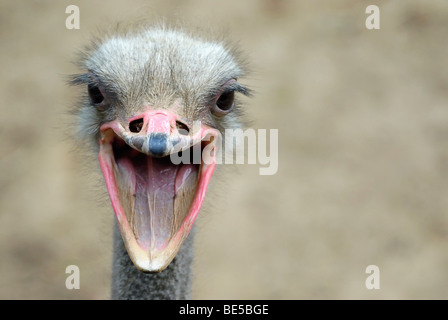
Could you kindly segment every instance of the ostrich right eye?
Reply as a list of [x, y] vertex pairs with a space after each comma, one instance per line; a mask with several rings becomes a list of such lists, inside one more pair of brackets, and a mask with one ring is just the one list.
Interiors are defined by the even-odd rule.
[[229, 113], [232, 109], [234, 105], [234, 92], [235, 91], [231, 90], [230, 91], [224, 92], [216, 99], [215, 104], [211, 107], [211, 111], [213, 115], [220, 117], [221, 117]]
[[91, 102], [96, 105], [101, 104], [105, 99], [105, 98], [102, 92], [98, 86], [96, 85], [88, 85], [88, 92]]

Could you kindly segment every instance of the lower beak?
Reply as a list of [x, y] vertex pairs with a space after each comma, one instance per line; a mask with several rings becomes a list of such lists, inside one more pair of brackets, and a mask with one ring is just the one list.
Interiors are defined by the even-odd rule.
[[[99, 157], [99, 161], [125, 246], [131, 259], [137, 268], [145, 272], [160, 272], [169, 265], [189, 233], [202, 205], [207, 188], [216, 165], [216, 151], [219, 134], [217, 130], [198, 123], [186, 134], [178, 129], [176, 125], [177, 115], [166, 111], [150, 111], [132, 119], [125, 127], [117, 120], [102, 125], [100, 129], [101, 133]], [[137, 121], [139, 130], [131, 130]], [[191, 163], [190, 159], [200, 159]], [[191, 156], [195, 151], [196, 155]]]

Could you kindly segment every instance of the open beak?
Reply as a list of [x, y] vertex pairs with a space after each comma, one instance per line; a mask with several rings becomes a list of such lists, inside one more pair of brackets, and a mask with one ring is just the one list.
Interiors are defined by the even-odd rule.
[[166, 268], [173, 259], [188, 235], [199, 212], [210, 180], [216, 165], [216, 150], [219, 134], [217, 130], [202, 124], [195, 124], [192, 128], [178, 120], [177, 115], [165, 110], [150, 110], [130, 119], [125, 126], [118, 119], [101, 125], [99, 161], [125, 246], [131, 259], [137, 268], [145, 272], [159, 272]]

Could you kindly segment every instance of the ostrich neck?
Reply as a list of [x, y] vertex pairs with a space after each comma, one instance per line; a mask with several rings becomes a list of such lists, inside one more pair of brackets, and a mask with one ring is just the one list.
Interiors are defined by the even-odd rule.
[[112, 287], [111, 298], [114, 299], [182, 299], [188, 299], [190, 294], [191, 282], [191, 276], [193, 256], [193, 247], [194, 229], [190, 234], [174, 259], [166, 269], [160, 273], [152, 274], [143, 273], [135, 267], [130, 259], [126, 250], [119, 230], [115, 221], [113, 234], [114, 242], [114, 248], [112, 278]]

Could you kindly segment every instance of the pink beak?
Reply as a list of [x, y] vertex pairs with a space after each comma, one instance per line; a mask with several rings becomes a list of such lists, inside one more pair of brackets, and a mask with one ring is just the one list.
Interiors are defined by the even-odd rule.
[[[219, 132], [205, 125], [197, 124], [191, 128], [179, 120], [177, 115], [167, 110], [150, 110], [131, 118], [124, 124], [117, 120], [103, 124], [100, 129], [101, 133], [99, 160], [113, 208], [118, 221], [123, 240], [131, 259], [138, 269], [147, 272], [158, 272], [166, 268], [175, 256], [191, 229], [203, 202], [208, 185], [216, 165], [215, 157]], [[186, 153], [201, 152], [200, 157], [191, 157]], [[204, 149], [214, 150], [204, 157]]]

